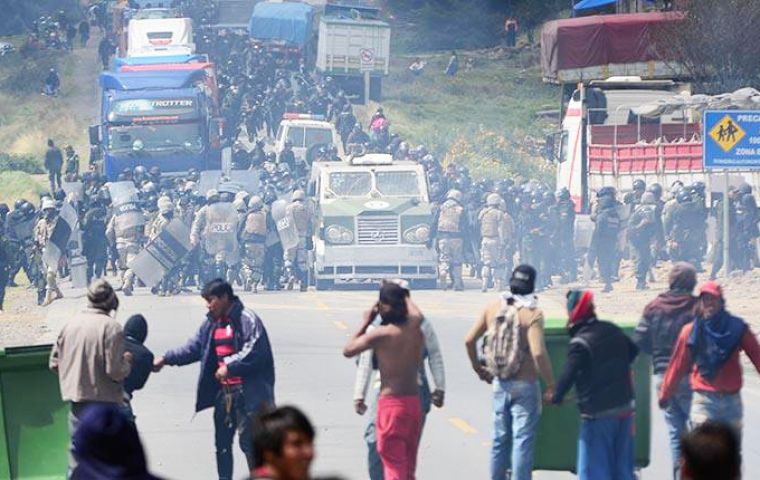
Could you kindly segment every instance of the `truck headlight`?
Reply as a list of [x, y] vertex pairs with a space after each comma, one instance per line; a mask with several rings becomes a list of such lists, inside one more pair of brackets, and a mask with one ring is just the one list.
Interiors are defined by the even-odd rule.
[[429, 225], [425, 224], [419, 224], [405, 230], [403, 234], [403, 238], [406, 243], [419, 244], [424, 244], [429, 240], [430, 236], [430, 229]]
[[349, 229], [343, 226], [339, 225], [331, 225], [325, 228], [324, 233], [325, 238], [329, 243], [334, 244], [349, 244], [353, 243], [354, 239], [354, 233]]

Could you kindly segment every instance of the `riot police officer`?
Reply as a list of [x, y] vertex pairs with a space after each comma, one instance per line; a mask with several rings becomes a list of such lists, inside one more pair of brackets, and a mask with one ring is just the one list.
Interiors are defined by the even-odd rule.
[[287, 289], [292, 289], [296, 279], [299, 283], [301, 292], [306, 291], [308, 286], [308, 273], [307, 240], [311, 235], [311, 215], [308, 207], [305, 202], [305, 193], [301, 190], [294, 190], [291, 202], [286, 208], [286, 215], [293, 219], [298, 237], [298, 245], [285, 251], [285, 263], [286, 273], [288, 278]]
[[245, 291], [250, 291], [257, 292], [259, 284], [262, 280], [266, 249], [267, 225], [267, 216], [262, 199], [258, 196], [253, 196], [250, 200], [248, 206], [248, 212], [243, 223], [240, 242], [243, 248], [243, 262], [242, 273]]
[[703, 253], [702, 246], [705, 242], [706, 228], [706, 222], [705, 211], [689, 190], [683, 189], [676, 195], [677, 204], [673, 209], [671, 215], [671, 229], [668, 241], [668, 252], [672, 260], [689, 262], [699, 271], [703, 270], [701, 266]]
[[574, 282], [577, 277], [577, 266], [575, 252], [574, 235], [575, 219], [576, 215], [575, 211], [575, 207], [568, 189], [564, 188], [557, 193], [557, 202], [555, 207], [556, 213], [556, 221], [555, 250], [562, 278], [562, 282]]
[[266, 247], [263, 278], [264, 283], [267, 290], [281, 290], [281, 281], [283, 257], [283, 248], [281, 240], [278, 234], [276, 222], [272, 214], [272, 205], [277, 199], [277, 194], [274, 185], [268, 185], [265, 189], [262, 200], [266, 206], [267, 224], [267, 235], [265, 243]]
[[87, 261], [87, 280], [88, 284], [95, 278], [101, 278], [105, 273], [105, 269], [107, 258], [107, 254], [108, 242], [106, 238], [107, 212], [105, 208], [103, 197], [99, 193], [92, 201], [90, 207], [85, 214], [82, 225], [82, 230], [83, 253]]
[[[172, 200], [167, 196], [163, 196], [157, 200], [158, 213], [148, 226], [148, 231], [147, 236], [149, 241], [155, 240], [162, 232], [166, 226], [174, 219], [175, 209]], [[165, 296], [175, 292], [173, 275], [174, 277], [174, 272], [169, 272], [162, 280], [155, 289], [155, 293], [161, 296]]]
[[635, 263], [635, 273], [637, 281], [636, 290], [642, 290], [647, 288], [646, 283], [648, 273], [652, 265], [652, 247], [656, 239], [656, 199], [651, 192], [646, 192], [641, 198], [641, 203], [636, 208], [629, 219], [628, 228], [628, 238]]
[[[55, 201], [49, 198], [45, 198], [42, 203], [42, 208], [43, 217], [39, 219], [35, 227], [34, 237], [38, 249], [44, 253], [48, 243], [52, 237], [58, 219]], [[43, 306], [47, 306], [55, 300], [64, 297], [57, 284], [57, 273], [58, 265], [45, 265], [45, 277], [46, 285]]]
[[213, 189], [207, 192], [207, 203], [198, 213], [191, 229], [191, 245], [195, 246], [202, 243], [204, 255], [203, 267], [203, 276], [205, 281], [209, 281], [214, 278], [223, 278], [231, 281], [236, 274], [239, 257], [238, 238], [237, 239], [239, 221], [238, 214], [231, 202], [233, 198], [231, 193], [225, 192], [220, 193]]
[[125, 296], [131, 296], [134, 288], [135, 274], [129, 265], [142, 248], [145, 238], [145, 227], [146, 221], [145, 216], [137, 204], [137, 196], [132, 196], [117, 207], [118, 200], [112, 196], [112, 200], [114, 204], [114, 213], [109, 222], [106, 229], [106, 234], [109, 240], [115, 245], [119, 260], [118, 264], [122, 278], [122, 290]]
[[481, 239], [480, 254], [482, 285], [482, 291], [486, 292], [492, 283], [498, 292], [502, 289], [501, 281], [504, 276], [503, 268], [504, 264], [503, 254], [504, 250], [504, 245], [508, 240], [510, 223], [507, 219], [507, 214], [501, 209], [502, 199], [497, 193], [489, 193], [486, 199], [486, 207], [479, 213], [477, 221], [480, 226], [480, 235]]
[[613, 278], [616, 273], [618, 254], [617, 248], [618, 238], [621, 228], [621, 222], [614, 194], [614, 190], [605, 192], [599, 191], [598, 196], [597, 212], [591, 217], [595, 224], [589, 251], [589, 264], [593, 265], [595, 259], [598, 263], [600, 276], [604, 284], [603, 292], [611, 292]]
[[439, 281], [444, 290], [448, 288], [449, 275], [456, 291], [462, 291], [464, 287], [462, 276], [462, 266], [464, 259], [464, 237], [467, 230], [465, 209], [463, 205], [463, 195], [459, 190], [453, 189], [448, 192], [445, 202], [440, 207], [434, 223], [439, 257]]

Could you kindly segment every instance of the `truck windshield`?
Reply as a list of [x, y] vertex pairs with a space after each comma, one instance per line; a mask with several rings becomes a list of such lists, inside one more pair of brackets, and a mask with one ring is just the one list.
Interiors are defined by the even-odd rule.
[[307, 128], [305, 131], [305, 141], [304, 146], [308, 149], [315, 145], [322, 144], [332, 145], [333, 142], [331, 130], [327, 129], [317, 128]]
[[357, 197], [369, 195], [372, 188], [372, 180], [369, 172], [335, 172], [330, 174], [329, 179], [329, 190], [335, 195], [339, 197]]
[[142, 150], [149, 152], [182, 151], [197, 154], [203, 150], [203, 139], [200, 134], [198, 122], [191, 123], [141, 125], [117, 126], [110, 127], [108, 145], [110, 152], [117, 153], [133, 150], [134, 144], [138, 139], [142, 144]]
[[417, 173], [413, 171], [385, 171], [385, 172], [375, 172], [376, 182], [376, 187], [379, 193], [384, 196], [420, 196], [419, 181]]

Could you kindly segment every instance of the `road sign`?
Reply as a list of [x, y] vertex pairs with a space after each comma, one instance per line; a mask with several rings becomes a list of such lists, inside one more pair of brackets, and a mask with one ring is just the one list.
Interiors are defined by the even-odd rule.
[[361, 60], [360, 71], [365, 72], [371, 71], [374, 69], [375, 57], [374, 49], [368, 48], [362, 48], [360, 51], [360, 62]]
[[726, 170], [737, 169], [748, 170], [746, 169], [760, 168], [760, 111], [740, 111], [708, 111], [704, 112], [703, 131], [704, 144], [703, 149], [703, 160], [705, 169], [722, 169]]

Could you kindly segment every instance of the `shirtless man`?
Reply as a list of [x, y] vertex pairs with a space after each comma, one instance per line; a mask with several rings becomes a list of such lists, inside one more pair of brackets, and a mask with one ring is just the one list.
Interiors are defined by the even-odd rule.
[[[408, 291], [395, 283], [385, 281], [380, 288], [379, 300], [369, 311], [365, 312], [362, 326], [352, 337], [344, 348], [344, 356], [351, 358], [367, 350], [373, 349], [377, 358], [381, 381], [380, 397], [378, 401], [376, 426], [378, 452], [382, 460], [385, 480], [413, 480], [415, 475], [417, 451], [422, 427], [422, 415], [417, 379], [424, 347], [424, 337], [420, 327], [423, 319], [422, 313], [409, 297]], [[382, 319], [381, 325], [367, 333], [367, 329], [379, 313]]]

